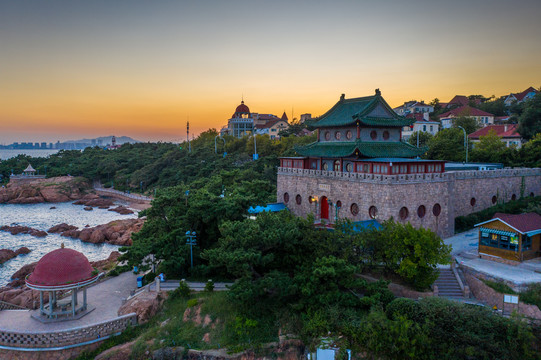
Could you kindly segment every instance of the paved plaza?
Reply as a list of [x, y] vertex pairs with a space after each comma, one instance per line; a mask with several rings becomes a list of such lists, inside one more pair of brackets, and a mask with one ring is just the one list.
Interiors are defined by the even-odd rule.
[[77, 327], [83, 327], [103, 322], [114, 319], [118, 317], [117, 312], [122, 304], [122, 300], [128, 298], [131, 292], [135, 289], [137, 275], [130, 272], [126, 272], [89, 287], [87, 291], [88, 306], [96, 309], [80, 319], [45, 324], [31, 317], [32, 313], [39, 313], [39, 310], [8, 310], [0, 311], [0, 330], [16, 332], [22, 331], [45, 332], [65, 330]]

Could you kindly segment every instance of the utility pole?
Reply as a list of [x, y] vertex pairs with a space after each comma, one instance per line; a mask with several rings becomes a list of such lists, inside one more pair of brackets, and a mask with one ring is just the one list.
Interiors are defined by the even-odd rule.
[[466, 163], [468, 163], [468, 143], [467, 136], [466, 132], [464, 128], [460, 126], [457, 127], [461, 129], [462, 129], [464, 134], [464, 145], [466, 152]]
[[188, 149], [190, 153], [191, 151], [191, 147], [189, 135], [189, 120], [187, 120], [187, 133]]

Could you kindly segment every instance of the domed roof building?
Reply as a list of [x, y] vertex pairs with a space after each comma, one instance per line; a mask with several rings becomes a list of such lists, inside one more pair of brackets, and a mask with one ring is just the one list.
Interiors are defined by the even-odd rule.
[[[29, 288], [40, 291], [40, 316], [38, 320], [54, 321], [55, 320], [68, 320], [82, 317], [92, 310], [88, 310], [86, 291], [86, 286], [95, 282], [100, 276], [90, 263], [84, 254], [72, 249], [64, 248], [63, 243], [61, 248], [50, 252], [42, 257], [38, 262], [33, 271], [26, 279], [26, 284]], [[57, 291], [71, 291], [71, 301], [58, 301], [57, 296]], [[83, 289], [83, 304], [78, 307], [78, 293], [79, 289]], [[49, 304], [44, 305], [43, 291], [49, 292]]]

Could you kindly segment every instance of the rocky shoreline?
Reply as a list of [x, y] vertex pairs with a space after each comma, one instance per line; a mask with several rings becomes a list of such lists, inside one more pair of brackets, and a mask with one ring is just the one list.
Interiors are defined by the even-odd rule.
[[65, 202], [82, 198], [86, 193], [92, 189], [90, 182], [86, 179], [81, 177], [62, 176], [60, 177], [31, 179], [31, 177], [22, 179], [12, 180], [4, 188], [0, 188], [0, 203], [17, 204], [28, 204], [50, 202], [50, 203]]
[[131, 235], [141, 230], [145, 220], [137, 218], [139, 219], [129, 219], [112, 221], [106, 224], [85, 228], [81, 230], [74, 226], [63, 223], [55, 226], [48, 230], [49, 233], [58, 233], [62, 236], [72, 238], [79, 239], [84, 242], [95, 243], [93, 244], [106, 243], [121, 246], [132, 246], [132, 240]]

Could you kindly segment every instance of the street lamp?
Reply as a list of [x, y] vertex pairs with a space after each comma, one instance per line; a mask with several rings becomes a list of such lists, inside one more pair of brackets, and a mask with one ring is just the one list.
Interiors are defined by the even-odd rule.
[[254, 150], [253, 159], [254, 161], [258, 159], [257, 149], [256, 138], [256, 134], [254, 130], [254, 137], [253, 135], [254, 139]]
[[191, 268], [193, 268], [193, 246], [198, 244], [197, 243], [196, 237], [196, 233], [195, 231], [189, 232], [191, 231], [187, 231], [186, 234], [187, 239], [186, 244], [189, 245], [190, 245], [191, 261]]
[[468, 163], [468, 144], [466, 132], [464, 128], [460, 126], [456, 126], [459, 128], [463, 130], [464, 134], [464, 145], [466, 152], [466, 163]]

